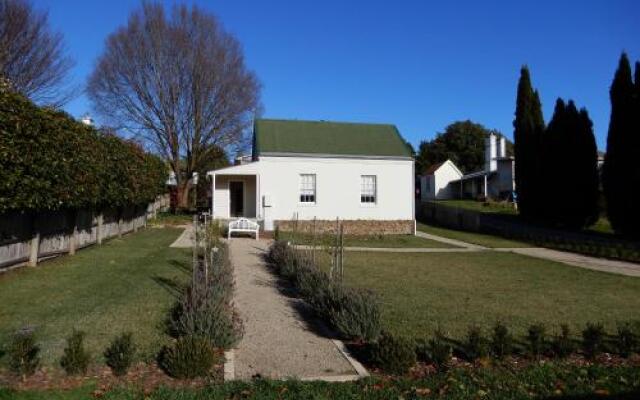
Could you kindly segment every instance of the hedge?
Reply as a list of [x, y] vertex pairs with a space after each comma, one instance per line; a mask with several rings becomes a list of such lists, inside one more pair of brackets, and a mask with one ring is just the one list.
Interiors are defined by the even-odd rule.
[[166, 167], [159, 157], [145, 152], [139, 145], [80, 123], [64, 112], [38, 107], [23, 96], [11, 92], [0, 90], [0, 214], [12, 211], [37, 211], [67, 209], [89, 209], [114, 208], [148, 203], [163, 192], [166, 179]]

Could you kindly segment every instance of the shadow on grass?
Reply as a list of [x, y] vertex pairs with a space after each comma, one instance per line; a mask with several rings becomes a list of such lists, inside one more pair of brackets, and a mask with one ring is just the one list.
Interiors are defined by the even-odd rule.
[[190, 262], [178, 260], [176, 259], [172, 259], [167, 261], [171, 267], [173, 267], [179, 271], [189, 275], [191, 274], [192, 270]]
[[175, 279], [156, 275], [151, 278], [154, 282], [164, 289], [169, 293], [175, 298], [177, 298], [184, 292], [185, 288], [185, 284], [180, 282]]
[[552, 396], [543, 399], [545, 400], [589, 400], [596, 399], [619, 400], [636, 400], [640, 398], [640, 390], [620, 394], [610, 395], [603, 395], [589, 394], [585, 395], [563, 396]]

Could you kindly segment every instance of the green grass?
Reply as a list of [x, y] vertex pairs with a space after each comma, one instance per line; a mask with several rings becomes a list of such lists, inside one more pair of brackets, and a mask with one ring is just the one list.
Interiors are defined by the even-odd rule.
[[83, 250], [72, 256], [68, 256], [42, 263], [36, 268], [24, 268], [0, 275], [0, 343], [5, 343], [11, 333], [24, 326], [32, 326], [36, 328], [37, 339], [42, 348], [43, 360], [47, 366], [56, 363], [62, 353], [67, 338], [75, 327], [86, 332], [86, 344], [93, 356], [100, 359], [104, 349], [115, 336], [125, 331], [131, 331], [144, 359], [152, 356], [168, 338], [163, 332], [161, 325], [168, 309], [174, 301], [175, 284], [189, 280], [190, 251], [167, 247], [182, 233], [180, 229], [168, 228], [164, 229], [150, 228], [134, 234]]
[[460, 231], [426, 224], [421, 223], [417, 223], [417, 228], [419, 231], [444, 237], [491, 248], [506, 248], [529, 247], [536, 247], [533, 245], [528, 243], [507, 239], [497, 236], [464, 231]]
[[593, 271], [510, 253], [487, 252], [468, 253], [408, 253], [401, 256], [387, 253], [350, 253], [345, 261], [345, 277], [347, 284], [372, 289], [382, 296], [383, 324], [393, 332], [418, 337], [431, 334], [439, 327], [454, 338], [463, 338], [469, 325], [474, 323], [488, 329], [498, 320], [504, 321], [519, 334], [523, 334], [530, 324], [541, 322], [554, 329], [561, 323], [568, 323], [577, 334], [587, 322], [603, 322], [611, 332], [618, 322], [638, 319], [640, 306], [640, 279]]
[[[106, 400], [141, 400], [258, 399], [262, 400], [335, 399], [369, 399], [373, 400], [430, 398], [455, 400], [484, 398], [500, 400], [553, 398], [558, 400], [600, 398], [594, 395], [596, 391], [605, 392], [611, 395], [622, 395], [618, 399], [636, 399], [640, 389], [640, 369], [629, 366], [604, 366], [598, 365], [576, 366], [550, 363], [510, 370], [504, 368], [457, 369], [446, 374], [434, 374], [421, 379], [402, 378], [398, 379], [368, 378], [354, 382], [334, 383], [316, 381], [306, 382], [291, 380], [282, 381], [258, 379], [247, 382], [234, 381], [199, 389], [186, 388], [180, 389], [162, 388], [149, 392], [133, 388], [120, 388], [104, 393], [99, 397]], [[17, 392], [0, 389], [0, 400], [75, 400], [96, 398], [93, 394], [96, 386], [88, 386], [66, 391], [38, 391]]]
[[193, 214], [177, 213], [175, 214], [171, 212], [159, 212], [156, 218], [150, 221], [151, 224], [156, 225], [185, 225], [189, 224], [193, 222]]
[[447, 206], [460, 208], [487, 213], [499, 214], [514, 215], [518, 214], [517, 210], [514, 208], [512, 203], [502, 202], [484, 202], [472, 200], [439, 200], [435, 203]]
[[[345, 247], [393, 248], [446, 248], [457, 247], [448, 244], [411, 235], [345, 235]], [[335, 235], [319, 235], [316, 239], [316, 245], [321, 246], [335, 243]], [[297, 241], [300, 244], [305, 244], [309, 245], [313, 242], [311, 234], [298, 234]], [[279, 232], [280, 239], [285, 240], [291, 240], [292, 236], [290, 232]]]

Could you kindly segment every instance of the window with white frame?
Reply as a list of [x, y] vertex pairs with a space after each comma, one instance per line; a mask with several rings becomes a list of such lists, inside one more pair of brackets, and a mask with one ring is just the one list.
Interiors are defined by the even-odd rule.
[[376, 182], [376, 175], [361, 175], [361, 203], [370, 204], [376, 204], [376, 195], [377, 191]]
[[300, 177], [300, 199], [299, 197], [301, 203], [316, 203], [316, 174], [301, 174]]

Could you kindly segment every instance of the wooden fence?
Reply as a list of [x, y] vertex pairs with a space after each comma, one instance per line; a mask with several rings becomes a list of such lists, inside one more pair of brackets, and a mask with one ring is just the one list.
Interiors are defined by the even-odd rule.
[[86, 210], [70, 211], [61, 211], [34, 213], [13, 213], [0, 215], [0, 272], [23, 265], [35, 266], [40, 260], [64, 254], [74, 254], [78, 250], [94, 244], [101, 244], [104, 240], [138, 230], [146, 225], [148, 219], [155, 218], [158, 211], [166, 211], [169, 207], [169, 195], [162, 195], [147, 206], [131, 207], [120, 210], [104, 210], [100, 212]]

